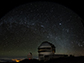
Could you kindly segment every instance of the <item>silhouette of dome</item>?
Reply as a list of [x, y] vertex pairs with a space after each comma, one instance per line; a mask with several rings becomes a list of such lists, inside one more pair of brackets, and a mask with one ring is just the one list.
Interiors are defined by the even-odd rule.
[[55, 48], [55, 46], [51, 43], [47, 41], [46, 41], [42, 42], [42, 43], [38, 48], [46, 47], [50, 47]]

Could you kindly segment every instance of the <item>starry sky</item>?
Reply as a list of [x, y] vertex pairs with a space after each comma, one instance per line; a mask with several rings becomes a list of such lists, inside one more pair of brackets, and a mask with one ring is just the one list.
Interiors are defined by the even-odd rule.
[[21, 5], [20, 5], [15, 8], [11, 10], [5, 15], [0, 19], [0, 56], [28, 56], [26, 55], [30, 52], [32, 52], [33, 56], [37, 56], [38, 54], [38, 49], [37, 49], [40, 44], [44, 41], [48, 41], [53, 44], [55, 45], [56, 49], [56, 53], [59, 54], [66, 54], [70, 55], [70, 54], [78, 56], [79, 55], [83, 55], [84, 57], [84, 28], [82, 22], [81, 23], [82, 18], [80, 16], [70, 9], [60, 4], [59, 4], [52, 2], [32, 2], [28, 3], [25, 4]]

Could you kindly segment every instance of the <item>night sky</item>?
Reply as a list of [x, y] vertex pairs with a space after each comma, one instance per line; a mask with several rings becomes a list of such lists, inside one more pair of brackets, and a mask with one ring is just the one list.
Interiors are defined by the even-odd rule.
[[56, 49], [56, 53], [59, 54], [66, 54], [70, 55], [70, 54], [78, 56], [79, 55], [83, 55], [84, 57], [84, 28], [82, 22], [81, 23], [82, 18], [80, 16], [70, 9], [60, 4], [59, 4], [52, 2], [31, 2], [29, 3], [25, 3], [27, 4], [20, 5], [15, 8], [11, 10], [5, 15], [0, 19], [0, 56], [28, 56], [26, 55], [30, 52], [32, 52], [33, 56], [37, 56], [38, 52], [37, 54], [38, 49], [37, 49], [40, 44], [44, 41], [48, 41], [53, 44], [55, 45]]

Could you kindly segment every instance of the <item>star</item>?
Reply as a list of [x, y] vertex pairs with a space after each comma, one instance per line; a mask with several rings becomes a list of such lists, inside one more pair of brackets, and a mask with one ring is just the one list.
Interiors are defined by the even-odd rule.
[[62, 24], [63, 23], [59, 23], [60, 27]]

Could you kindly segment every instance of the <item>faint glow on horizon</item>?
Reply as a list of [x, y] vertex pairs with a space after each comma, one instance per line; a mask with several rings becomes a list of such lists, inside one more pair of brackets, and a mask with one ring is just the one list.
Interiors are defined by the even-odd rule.
[[12, 61], [19, 62], [23, 60], [24, 59], [12, 59]]

